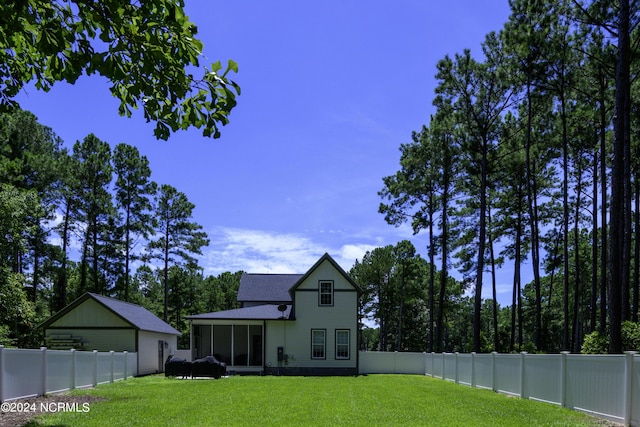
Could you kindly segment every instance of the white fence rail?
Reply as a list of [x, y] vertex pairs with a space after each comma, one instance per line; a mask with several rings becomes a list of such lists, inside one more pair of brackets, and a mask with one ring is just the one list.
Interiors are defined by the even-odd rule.
[[64, 350], [32, 349], [17, 349], [0, 347], [0, 402], [21, 398], [33, 397], [50, 393], [56, 393], [115, 381], [137, 375], [137, 353]]
[[606, 419], [632, 426], [640, 426], [640, 353], [627, 351], [624, 355], [574, 355], [566, 352], [554, 355], [520, 354], [487, 354], [375, 352], [359, 352], [360, 374], [387, 373], [423, 374], [473, 387], [484, 388], [507, 394], [554, 404], [588, 413]]

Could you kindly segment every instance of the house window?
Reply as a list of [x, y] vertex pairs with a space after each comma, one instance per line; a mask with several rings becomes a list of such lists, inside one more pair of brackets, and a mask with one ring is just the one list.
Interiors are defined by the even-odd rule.
[[319, 281], [319, 306], [333, 306], [333, 281]]
[[311, 359], [325, 359], [326, 335], [326, 330], [315, 329], [311, 331], [312, 338], [311, 353]]
[[335, 340], [337, 341], [335, 346], [336, 352], [335, 359], [350, 359], [350, 330], [336, 330]]

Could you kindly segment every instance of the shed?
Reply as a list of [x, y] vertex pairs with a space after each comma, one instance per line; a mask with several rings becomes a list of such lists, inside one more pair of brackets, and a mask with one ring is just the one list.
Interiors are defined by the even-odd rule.
[[137, 352], [138, 375], [163, 372], [165, 359], [177, 350], [177, 338], [181, 333], [142, 306], [92, 293], [85, 293], [42, 324], [45, 336], [45, 345], [51, 349], [65, 349]]

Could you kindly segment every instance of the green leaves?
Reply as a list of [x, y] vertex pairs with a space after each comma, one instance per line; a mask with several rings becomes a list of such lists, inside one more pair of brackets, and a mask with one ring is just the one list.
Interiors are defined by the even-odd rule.
[[233, 61], [228, 61], [227, 68], [223, 70], [219, 62], [211, 65], [213, 74], [204, 67], [202, 78], [194, 78], [192, 67], [198, 67], [204, 45], [196, 38], [197, 28], [184, 13], [182, 0], [151, 0], [140, 4], [111, 0], [101, 2], [30, 0], [22, 7], [10, 3], [0, 5], [0, 16], [3, 16], [0, 37], [0, 108], [14, 105], [13, 98], [25, 84], [34, 81], [37, 89], [48, 90], [57, 81], [75, 82], [80, 75], [97, 73], [112, 81], [111, 93], [120, 100], [119, 113], [130, 118], [134, 109], [142, 109], [146, 120], [156, 122], [154, 133], [158, 139], [168, 139], [171, 132], [191, 127], [202, 128], [205, 136], [220, 137], [219, 126], [225, 125], [240, 93], [240, 87], [228, 77], [230, 72], [238, 73], [238, 65]]

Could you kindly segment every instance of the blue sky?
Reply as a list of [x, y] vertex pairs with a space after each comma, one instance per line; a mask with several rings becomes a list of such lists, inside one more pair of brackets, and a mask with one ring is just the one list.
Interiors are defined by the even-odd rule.
[[[186, 12], [197, 26], [204, 46], [202, 65], [233, 58], [239, 65], [239, 73], [231, 77], [243, 88], [236, 107], [219, 140], [204, 138], [198, 130], [177, 133], [167, 141], [154, 140], [152, 126], [136, 111], [131, 119], [118, 116], [116, 100], [110, 96], [107, 82], [97, 76], [83, 77], [74, 85], [59, 83], [48, 94], [29, 88], [16, 98], [24, 109], [32, 111], [42, 123], [51, 127], [69, 146], [91, 133], [115, 146], [122, 141], [135, 146], [150, 160], [154, 181], [176, 187], [196, 205], [194, 220], [203, 226], [211, 241], [200, 262], [208, 275], [229, 271], [303, 273], [326, 251], [347, 270], [368, 250], [409, 238], [423, 254], [428, 235], [413, 236], [408, 226], [397, 228], [386, 224], [378, 209], [382, 178], [399, 170], [399, 144], [411, 141], [411, 132], [428, 124], [436, 82], [434, 77], [437, 60], [469, 48], [477, 55], [486, 33], [500, 30], [509, 15], [508, 0], [391, 1], [236, 1], [186, 0]], [[511, 276], [505, 271], [500, 299], [508, 304]], [[491, 296], [487, 288], [482, 296]]]

